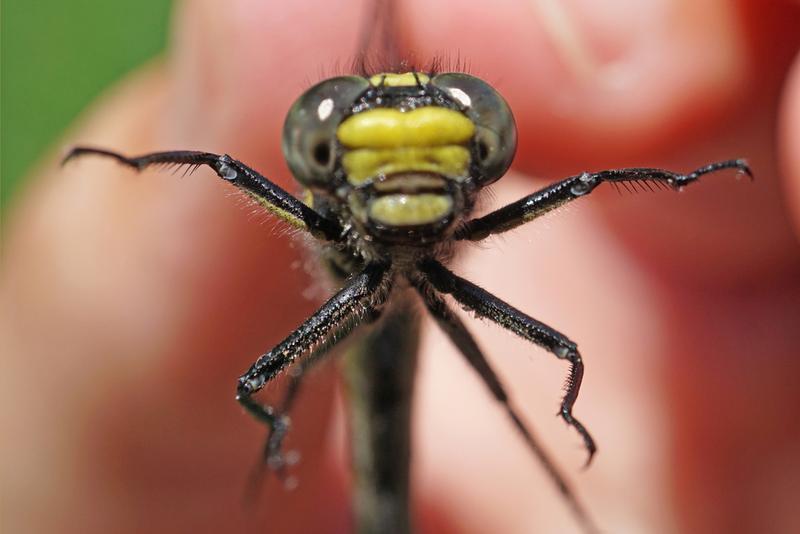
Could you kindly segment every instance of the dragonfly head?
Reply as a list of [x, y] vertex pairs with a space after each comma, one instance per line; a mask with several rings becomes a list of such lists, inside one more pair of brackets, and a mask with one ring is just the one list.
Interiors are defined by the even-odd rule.
[[293, 106], [284, 125], [283, 151], [294, 176], [307, 188], [328, 198], [373, 237], [394, 242], [423, 243], [440, 239], [469, 213], [479, 190], [500, 178], [510, 166], [516, 147], [516, 128], [510, 109], [500, 95], [480, 79], [461, 73], [430, 75], [411, 72], [402, 74], [380, 74], [367, 78], [355, 76], [332, 78], [309, 89]]

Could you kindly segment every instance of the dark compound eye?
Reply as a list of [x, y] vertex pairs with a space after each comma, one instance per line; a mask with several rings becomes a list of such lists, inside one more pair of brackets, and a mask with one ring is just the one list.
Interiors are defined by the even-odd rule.
[[320, 142], [314, 148], [313, 152], [313, 156], [315, 163], [321, 167], [327, 168], [331, 162], [331, 148], [330, 143]]
[[295, 178], [304, 185], [311, 187], [324, 187], [329, 181], [335, 165], [335, 147], [336, 131], [344, 116], [350, 109], [359, 96], [371, 86], [367, 79], [355, 76], [348, 76], [329, 79], [315, 85], [298, 98], [291, 108], [284, 123], [282, 145], [284, 156]]
[[491, 149], [485, 139], [479, 139], [477, 144], [478, 148], [478, 156], [481, 162], [485, 162], [489, 157], [491, 153]]
[[502, 176], [511, 164], [516, 150], [516, 128], [513, 116], [509, 107], [503, 98], [488, 84], [476, 77], [461, 73], [446, 73], [435, 76], [430, 83], [447, 94], [459, 104], [476, 126], [475, 140], [477, 145], [477, 163], [483, 174], [481, 178], [484, 185], [493, 182]]

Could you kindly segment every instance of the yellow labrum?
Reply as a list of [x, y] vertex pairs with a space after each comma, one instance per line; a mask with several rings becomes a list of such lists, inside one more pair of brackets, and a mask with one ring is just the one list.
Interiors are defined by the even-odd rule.
[[430, 106], [404, 112], [393, 108], [377, 108], [352, 115], [340, 124], [337, 131], [337, 138], [342, 145], [348, 148], [431, 147], [452, 144], [465, 144], [472, 138], [475, 128], [471, 120], [460, 112], [446, 108]]
[[350, 184], [357, 185], [376, 176], [384, 176], [404, 172], [429, 172], [452, 178], [466, 176], [470, 159], [470, 152], [466, 147], [455, 145], [422, 147], [379, 148], [365, 148], [346, 151], [342, 157], [342, 164]]
[[368, 214], [371, 219], [388, 226], [409, 226], [429, 224], [440, 220], [449, 215], [453, 207], [453, 199], [448, 195], [426, 194], [409, 195], [403, 194], [388, 195], [376, 198], [369, 206]]
[[402, 74], [392, 73], [385, 73], [373, 75], [368, 79], [373, 86], [378, 86], [382, 85], [391, 87], [412, 86], [416, 86], [418, 82], [424, 84], [428, 83], [430, 79], [428, 75], [420, 73], [416, 73], [416, 78], [413, 72], [407, 72]]

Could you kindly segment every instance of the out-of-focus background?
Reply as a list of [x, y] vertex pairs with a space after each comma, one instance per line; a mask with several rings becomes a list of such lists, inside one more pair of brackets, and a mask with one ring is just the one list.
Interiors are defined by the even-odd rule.
[[38, 157], [58, 140], [60, 135], [85, 106], [113, 82], [164, 48], [171, 0], [77, 0], [66, 2], [59, 0], [3, 0], [0, 21], [0, 118], [0, 206], [5, 207], [14, 197], [30, 167]]

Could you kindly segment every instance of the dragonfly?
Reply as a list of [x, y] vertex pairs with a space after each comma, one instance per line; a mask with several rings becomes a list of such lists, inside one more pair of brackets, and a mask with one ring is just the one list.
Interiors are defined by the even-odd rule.
[[[131, 157], [107, 148], [76, 146], [63, 161], [86, 156], [107, 157], [138, 171], [163, 165], [194, 169], [205, 165], [281, 221], [313, 238], [312, 249], [338, 289], [319, 309], [276, 346], [262, 354], [236, 382], [236, 401], [268, 430], [262, 457], [263, 465], [283, 478], [292, 461], [282, 448], [291, 424], [289, 414], [305, 373], [341, 342], [352, 340], [343, 365], [350, 406], [355, 531], [362, 533], [403, 533], [411, 531], [409, 470], [411, 410], [421, 317], [428, 314], [483, 381], [535, 458], [539, 461], [581, 527], [588, 532], [598, 531], [593, 519], [512, 402], [509, 393], [451, 302], [547, 351], [568, 365], [567, 385], [558, 414], [579, 434], [590, 462], [598, 447], [585, 426], [573, 413], [584, 375], [583, 356], [573, 340], [450, 270], [449, 265], [462, 245], [505, 233], [590, 194], [604, 183], [625, 186], [639, 184], [680, 190], [706, 176], [729, 168], [753, 177], [743, 158], [712, 163], [687, 173], [653, 168], [629, 168], [584, 172], [556, 182], [480, 217], [474, 210], [486, 188], [504, 176], [514, 160], [518, 135], [511, 108], [491, 85], [468, 73], [445, 69], [436, 60], [418, 69], [404, 56], [393, 20], [394, 2], [379, 0], [361, 37], [353, 74], [322, 80], [303, 93], [289, 109], [283, 129], [282, 148], [287, 164], [304, 192], [296, 197], [231, 155], [188, 150], [157, 152]], [[292, 378], [281, 402], [271, 406], [257, 399], [258, 392], [289, 370]]]

